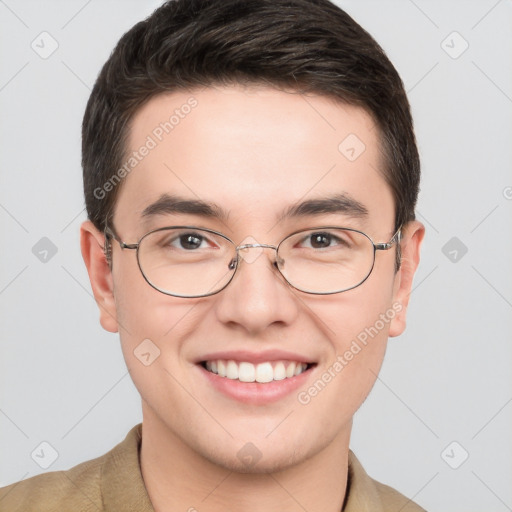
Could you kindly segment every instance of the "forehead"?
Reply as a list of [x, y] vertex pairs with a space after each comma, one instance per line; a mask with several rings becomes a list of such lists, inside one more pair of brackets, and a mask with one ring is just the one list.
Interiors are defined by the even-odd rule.
[[165, 193], [213, 203], [222, 207], [233, 222], [247, 221], [258, 225], [275, 221], [275, 214], [301, 200], [341, 194], [349, 195], [366, 206], [372, 216], [392, 220], [394, 211], [391, 193], [381, 173], [382, 163], [378, 130], [371, 117], [361, 108], [339, 103], [322, 96], [307, 96], [260, 86], [230, 86], [226, 87], [210, 87], [200, 90], [175, 92], [154, 97], [137, 112], [131, 123], [126, 161], [131, 161], [119, 195], [116, 216], [136, 223], [145, 208]]

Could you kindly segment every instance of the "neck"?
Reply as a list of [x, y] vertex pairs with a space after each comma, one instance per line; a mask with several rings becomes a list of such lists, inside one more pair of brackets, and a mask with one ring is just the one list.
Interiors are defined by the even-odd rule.
[[167, 512], [178, 510], [193, 512], [223, 512], [228, 509], [234, 512], [301, 512], [307, 511], [337, 512], [341, 510], [346, 491], [348, 464], [348, 449], [351, 425], [320, 452], [286, 469], [274, 472], [252, 473], [239, 473], [213, 463], [188, 446], [152, 414], [146, 411], [143, 422], [141, 454], [141, 469], [147, 491], [156, 512]]

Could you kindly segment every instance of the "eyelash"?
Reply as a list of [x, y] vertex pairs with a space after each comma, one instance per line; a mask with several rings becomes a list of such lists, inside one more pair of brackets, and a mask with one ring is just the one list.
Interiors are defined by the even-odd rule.
[[[216, 246], [215, 242], [202, 234], [191, 231], [186, 231], [173, 235], [172, 238], [167, 237], [160, 242], [161, 246], [169, 247], [179, 250], [193, 251], [207, 248], [202, 245], [205, 243], [212, 247]], [[328, 231], [312, 231], [302, 238], [297, 245], [301, 246], [305, 243], [309, 242], [308, 246], [301, 248], [310, 249], [315, 249], [322, 250], [329, 249], [338, 246], [351, 247], [350, 241]], [[187, 237], [195, 238], [201, 241], [197, 248], [185, 248], [183, 245], [183, 240]], [[314, 237], [324, 237], [329, 239], [329, 245], [326, 247], [313, 247], [313, 241]], [[175, 242], [179, 243], [182, 247], [176, 247]]]

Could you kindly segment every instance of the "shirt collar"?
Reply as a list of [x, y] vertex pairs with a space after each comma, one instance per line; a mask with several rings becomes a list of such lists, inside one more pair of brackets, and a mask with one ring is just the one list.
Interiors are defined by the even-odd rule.
[[374, 481], [366, 472], [352, 451], [349, 451], [349, 458], [348, 477], [346, 493], [344, 505], [342, 512], [384, 512], [379, 493]]
[[[125, 439], [109, 453], [102, 468], [101, 481], [103, 502], [105, 512], [116, 512], [120, 510], [136, 510], [142, 512], [155, 512], [144, 484], [140, 463], [140, 450], [142, 439], [142, 424], [138, 424], [130, 430]], [[384, 511], [375, 482], [367, 474], [353, 452], [349, 450], [349, 461], [347, 486], [343, 512], [379, 512]]]
[[101, 481], [103, 502], [105, 512], [117, 512], [121, 510], [136, 510], [140, 512], [155, 512], [151, 503], [144, 483], [140, 463], [140, 450], [142, 439], [142, 424], [138, 424], [130, 430], [125, 439], [110, 452], [102, 468]]

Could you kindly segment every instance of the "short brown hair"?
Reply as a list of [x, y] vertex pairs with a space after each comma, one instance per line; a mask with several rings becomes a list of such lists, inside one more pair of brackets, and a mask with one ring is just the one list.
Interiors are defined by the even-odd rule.
[[112, 214], [121, 185], [104, 188], [120, 168], [125, 154], [130, 122], [137, 110], [150, 99], [158, 94], [220, 84], [262, 83], [279, 88], [284, 87], [300, 93], [316, 93], [346, 103], [364, 108], [378, 125], [385, 162], [383, 174], [393, 193], [396, 208], [395, 229], [416, 217], [414, 211], [419, 188], [420, 165], [408, 100], [398, 73], [376, 41], [346, 13], [327, 0], [173, 0], [165, 3], [144, 21], [138, 23], [124, 34], [100, 72], [88, 102], [82, 125], [82, 159], [85, 201], [89, 218], [100, 231], [104, 231], [106, 218]]

